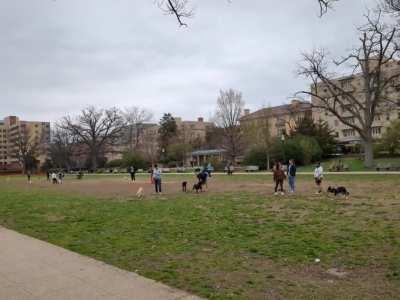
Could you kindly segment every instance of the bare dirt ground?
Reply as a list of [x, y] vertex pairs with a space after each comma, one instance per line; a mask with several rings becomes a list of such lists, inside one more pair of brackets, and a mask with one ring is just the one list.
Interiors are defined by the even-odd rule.
[[[150, 197], [155, 195], [154, 186], [149, 179], [139, 178], [136, 182], [131, 182], [127, 177], [113, 178], [100, 178], [102, 177], [82, 180], [70, 179], [66, 180], [61, 184], [52, 184], [44, 180], [35, 180], [31, 186], [22, 181], [17, 184], [22, 188], [28, 188], [33, 187], [49, 191], [86, 196], [93, 196], [98, 198], [121, 199], [136, 197], [136, 192], [142, 187], [145, 197]], [[228, 193], [243, 192], [257, 193], [265, 196], [272, 195], [274, 191], [274, 184], [271, 179], [263, 181], [261, 180], [254, 180], [250, 176], [244, 179], [227, 180], [223, 178], [214, 177], [210, 179], [202, 194]], [[340, 176], [335, 176], [323, 182], [323, 189], [325, 192], [329, 185], [334, 186], [345, 186], [350, 192], [350, 198], [363, 198], [373, 195], [378, 195], [381, 199], [387, 194], [392, 194], [397, 191], [400, 196], [400, 177], [397, 185], [392, 181], [357, 181], [341, 180]], [[182, 181], [188, 181], [188, 193], [196, 193], [191, 189], [196, 180], [191, 177], [185, 178], [177, 178], [173, 177], [163, 181], [163, 195], [173, 195], [182, 194], [181, 187]], [[304, 178], [296, 181], [296, 196], [315, 197], [319, 196], [314, 194], [317, 190], [313, 180], [304, 180]], [[284, 189], [287, 189], [287, 182], [285, 182]]]

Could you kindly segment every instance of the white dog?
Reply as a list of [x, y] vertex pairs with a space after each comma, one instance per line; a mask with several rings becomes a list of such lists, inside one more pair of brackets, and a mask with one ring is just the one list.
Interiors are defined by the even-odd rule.
[[139, 198], [139, 199], [143, 197], [144, 196], [144, 192], [142, 187], [139, 187], [139, 188], [136, 194], [137, 198]]

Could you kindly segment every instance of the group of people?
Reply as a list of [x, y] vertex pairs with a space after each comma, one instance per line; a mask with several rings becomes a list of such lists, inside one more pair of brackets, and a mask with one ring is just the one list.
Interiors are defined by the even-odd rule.
[[[295, 193], [296, 185], [296, 174], [297, 170], [296, 167], [295, 162], [292, 158], [285, 170], [280, 162], [276, 163], [273, 169], [273, 179], [275, 183], [275, 187], [274, 191], [275, 195], [279, 194], [284, 195], [284, 189], [283, 187], [286, 177], [288, 180], [289, 193]], [[317, 192], [318, 194], [322, 192], [323, 169], [322, 164], [318, 163], [315, 168], [314, 173], [314, 178], [317, 188]]]
[[[151, 169], [150, 174], [150, 179], [152, 184], [154, 184], [155, 188], [155, 192], [158, 194], [162, 193], [162, 169], [156, 164], [155, 163], [154, 168]], [[213, 168], [211, 164], [209, 163], [208, 165], [203, 167], [199, 173], [197, 175], [199, 182], [206, 185], [207, 183], [208, 178], [212, 176], [212, 172]]]

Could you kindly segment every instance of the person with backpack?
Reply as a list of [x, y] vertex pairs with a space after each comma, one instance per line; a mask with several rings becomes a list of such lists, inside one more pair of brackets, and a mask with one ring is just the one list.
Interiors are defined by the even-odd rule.
[[297, 170], [295, 164], [294, 159], [290, 159], [288, 168], [287, 173], [288, 178], [289, 190], [290, 193], [294, 193], [295, 191], [296, 173]]
[[162, 172], [160, 168], [159, 169], [157, 163], [154, 168], [152, 173], [152, 177], [154, 182], [155, 188], [155, 190], [157, 194], [162, 192], [162, 183], [161, 176]]
[[284, 195], [283, 185], [284, 181], [286, 178], [285, 172], [282, 170], [281, 163], [277, 162], [275, 166], [273, 172], [273, 179], [275, 183], [275, 195], [278, 195], [278, 188], [279, 186], [279, 191], [281, 195]]

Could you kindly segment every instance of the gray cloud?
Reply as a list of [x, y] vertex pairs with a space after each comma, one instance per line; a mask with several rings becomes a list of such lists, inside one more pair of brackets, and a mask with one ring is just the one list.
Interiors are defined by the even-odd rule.
[[255, 109], [267, 104], [276, 105], [283, 103], [295, 92], [307, 86], [308, 82], [295, 76], [295, 71], [301, 52], [320, 46], [328, 48], [334, 53], [340, 54], [356, 42], [355, 25], [362, 23], [362, 15], [367, 5], [371, 6], [375, 0], [341, 0], [335, 10], [323, 18], [318, 18], [318, 8], [314, 0], [279, 1], [265, 0], [234, 1], [231, 5], [222, 0], [198, 0], [195, 19], [188, 20], [189, 28], [179, 28], [172, 17], [164, 16], [156, 7], [153, 1], [125, 0], [110, 1], [106, 0], [14, 0], [0, 2], [0, 101], [3, 115], [16, 114], [26, 119], [47, 120], [54, 121], [66, 114], [72, 114], [89, 104], [105, 107], [115, 105], [122, 107], [133, 105], [143, 106], [155, 112], [157, 119], [165, 111], [189, 119], [199, 116], [211, 116], [219, 89], [233, 88], [242, 91], [248, 107]]

